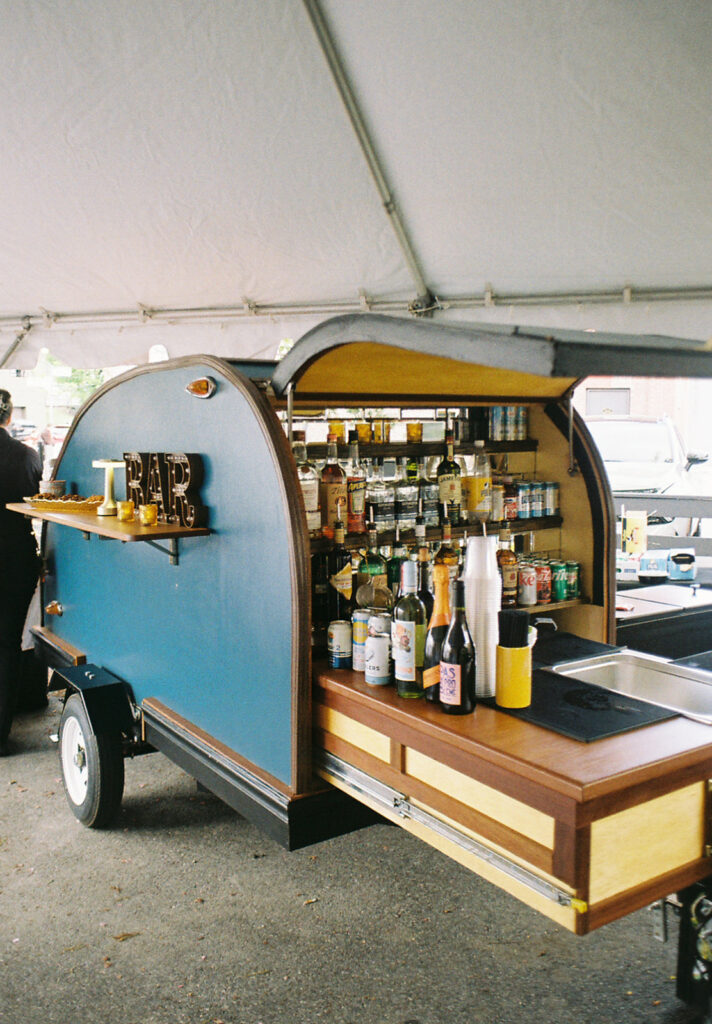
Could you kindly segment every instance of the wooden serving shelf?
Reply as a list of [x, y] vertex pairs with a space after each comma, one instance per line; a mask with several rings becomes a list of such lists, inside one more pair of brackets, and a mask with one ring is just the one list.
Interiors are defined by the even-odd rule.
[[[318, 759], [322, 750], [400, 793], [412, 804], [460, 831], [467, 838], [509, 858], [564, 894], [563, 905], [542, 896], [482, 859], [395, 812], [383, 814], [571, 930], [583, 934], [711, 874], [707, 780], [712, 776], [712, 728], [678, 717], [590, 743], [580, 742], [480, 704], [472, 715], [450, 716], [424, 701], [399, 699], [393, 687], [368, 687], [362, 674], [316, 665], [314, 672], [314, 741]], [[327, 769], [321, 776], [338, 785]], [[359, 792], [340, 785], [359, 800]]]

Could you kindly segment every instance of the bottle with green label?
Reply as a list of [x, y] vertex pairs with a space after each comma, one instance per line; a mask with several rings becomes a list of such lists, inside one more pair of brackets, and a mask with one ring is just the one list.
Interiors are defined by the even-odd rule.
[[415, 562], [408, 560], [401, 565], [401, 595], [393, 611], [391, 634], [391, 646], [397, 692], [399, 696], [409, 698], [419, 698], [423, 696], [423, 662], [426, 627], [426, 612], [422, 602], [417, 595], [417, 567]]

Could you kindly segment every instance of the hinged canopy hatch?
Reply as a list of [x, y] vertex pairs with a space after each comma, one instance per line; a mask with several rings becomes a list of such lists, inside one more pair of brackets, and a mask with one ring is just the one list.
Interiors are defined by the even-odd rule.
[[475, 399], [501, 401], [562, 399], [582, 378], [591, 375], [687, 377], [712, 377], [712, 350], [702, 341], [650, 335], [630, 335], [485, 324], [445, 325], [427, 320], [413, 320], [373, 314], [352, 314], [327, 320], [303, 336], [278, 365], [271, 381], [276, 395], [283, 395], [292, 383], [295, 401], [365, 405], [442, 401], [443, 396], [459, 404]]

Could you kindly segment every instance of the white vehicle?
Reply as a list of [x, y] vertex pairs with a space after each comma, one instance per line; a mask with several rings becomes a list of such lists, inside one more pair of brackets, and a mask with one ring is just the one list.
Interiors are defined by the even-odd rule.
[[[606, 468], [613, 493], [633, 492], [642, 494], [695, 495], [699, 489], [689, 472], [691, 468], [708, 460], [708, 454], [697, 451], [686, 451], [677, 427], [668, 417], [599, 416], [587, 418], [586, 423], [598, 447]], [[674, 518], [652, 511], [648, 513], [648, 526], [663, 528], [655, 531], [670, 535], [689, 536], [698, 531], [700, 520], [687, 517]]]

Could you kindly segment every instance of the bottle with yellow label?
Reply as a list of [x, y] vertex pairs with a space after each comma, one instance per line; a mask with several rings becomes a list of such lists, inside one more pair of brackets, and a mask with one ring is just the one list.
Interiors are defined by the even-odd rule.
[[427, 631], [424, 650], [423, 671], [423, 686], [426, 700], [439, 703], [440, 664], [442, 644], [449, 627], [451, 617], [449, 599], [449, 575], [447, 565], [440, 563], [433, 567], [434, 604]]
[[353, 610], [354, 580], [351, 554], [345, 546], [345, 534], [343, 521], [338, 519], [335, 528], [335, 541], [334, 546], [329, 553], [328, 561], [329, 573], [328, 601], [329, 613], [329, 621], [350, 619]]

